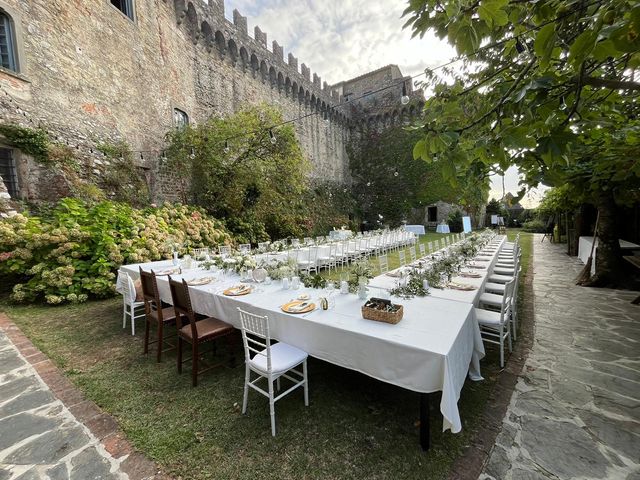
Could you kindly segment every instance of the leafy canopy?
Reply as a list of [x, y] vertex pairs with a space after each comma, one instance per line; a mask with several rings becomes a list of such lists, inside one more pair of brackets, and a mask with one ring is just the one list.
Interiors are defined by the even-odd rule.
[[596, 198], [604, 191], [612, 192], [618, 201], [631, 201], [638, 196], [640, 123], [638, 117], [638, 95], [640, 84], [635, 80], [640, 58], [640, 4], [636, 1], [573, 0], [527, 1], [510, 2], [506, 0], [411, 0], [405, 12], [414, 35], [424, 35], [429, 29], [456, 47], [458, 53], [468, 57], [453, 67], [439, 72], [427, 71], [426, 84], [434, 91], [424, 110], [425, 135], [414, 147], [414, 157], [444, 163], [444, 173], [451, 178], [470, 168], [485, 168], [491, 171], [503, 171], [511, 165], [519, 166], [526, 185], [534, 186], [541, 182], [554, 185], [577, 181], [589, 198]]
[[303, 195], [307, 187], [307, 175], [310, 165], [303, 155], [291, 125], [285, 125], [273, 130], [275, 141], [271, 137], [269, 128], [282, 122], [280, 111], [266, 105], [249, 107], [225, 118], [214, 118], [195, 127], [191, 126], [169, 133], [168, 168], [182, 177], [181, 192], [185, 203], [190, 201], [204, 208], [217, 218], [228, 219], [230, 228], [236, 227], [252, 241], [260, 241], [266, 238], [263, 227], [251, 225], [255, 223], [279, 226], [278, 235], [297, 235], [303, 218]]

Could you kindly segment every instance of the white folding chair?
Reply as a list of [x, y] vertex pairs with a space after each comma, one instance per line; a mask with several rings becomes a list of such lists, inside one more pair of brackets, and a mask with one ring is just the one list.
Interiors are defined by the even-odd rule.
[[240, 244], [239, 247], [239, 251], [242, 253], [250, 253], [251, 249], [251, 245], [249, 244]]
[[[485, 288], [485, 292], [482, 293], [479, 298], [479, 304], [495, 308], [500, 308], [506, 289], [506, 285], [496, 284], [495, 285], [503, 288], [494, 288], [488, 283], [485, 285], [489, 285], [489, 289]], [[514, 279], [515, 283], [511, 300], [511, 313], [510, 317], [513, 339], [514, 341], [517, 340], [517, 326], [518, 322], [517, 313], [517, 299], [519, 283], [518, 282], [521, 271], [521, 266], [516, 273]]]
[[402, 266], [406, 265], [406, 258], [404, 250], [399, 250], [398, 255], [399, 253], [399, 260], [400, 266]]
[[500, 367], [504, 368], [504, 344], [507, 340], [510, 353], [512, 350], [512, 342], [510, 330], [511, 323], [510, 322], [511, 307], [513, 300], [513, 295], [515, 278], [513, 278], [505, 284], [505, 292], [501, 299], [500, 308], [500, 312], [479, 308], [474, 309], [483, 340], [488, 343], [498, 344], [500, 347]]
[[428, 243], [428, 249], [429, 253], [432, 253], [434, 250], [433, 242], [431, 241], [429, 242]]
[[337, 269], [336, 248], [336, 244], [331, 242], [328, 246], [328, 251], [326, 250], [327, 246], [322, 247], [328, 252], [321, 256], [319, 252], [319, 247], [315, 247], [318, 251], [317, 256], [317, 269], [326, 268], [330, 271], [332, 267]]
[[411, 245], [410, 244], [409, 250], [411, 261], [411, 262], [415, 262], [417, 260], [417, 256], [415, 246]]
[[388, 259], [387, 255], [380, 255], [378, 258], [379, 266], [380, 270], [380, 274], [383, 274], [389, 271], [388, 260]]
[[[247, 409], [249, 386], [269, 399], [272, 435], [276, 436], [275, 413], [275, 403], [289, 393], [299, 387], [303, 386], [305, 406], [309, 404], [308, 398], [307, 353], [282, 341], [272, 346], [270, 334], [268, 317], [255, 315], [238, 308], [241, 322], [242, 336], [245, 353], [245, 377], [242, 413], [245, 414]], [[281, 377], [293, 382], [293, 386], [276, 396], [274, 392], [274, 380], [279, 390]], [[268, 382], [268, 390], [263, 389], [256, 384], [263, 378]], [[251, 371], [259, 376], [251, 381]], [[294, 368], [302, 364], [302, 372]]]
[[223, 256], [227, 256], [231, 254], [231, 248], [230, 246], [222, 245], [224, 246], [219, 246], [219, 254]]
[[423, 258], [426, 254], [426, 249], [424, 244], [422, 243], [419, 244], [420, 257]]
[[297, 262], [298, 270], [306, 272], [306, 273], [317, 272], [317, 262], [318, 246], [313, 246], [308, 248], [308, 256], [305, 258], [301, 258], [302, 250], [298, 255]]
[[121, 272], [118, 279], [117, 291], [123, 295], [123, 324], [122, 329], [126, 328], [127, 319], [130, 319], [131, 325], [131, 334], [135, 336], [135, 321], [137, 318], [145, 318], [144, 301], [136, 301], [136, 291], [134, 282], [126, 272]]

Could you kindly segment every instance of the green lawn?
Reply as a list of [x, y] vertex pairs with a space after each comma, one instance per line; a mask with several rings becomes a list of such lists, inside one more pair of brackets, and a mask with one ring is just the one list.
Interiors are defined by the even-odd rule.
[[[310, 406], [305, 408], [301, 391], [288, 395], [276, 405], [278, 437], [271, 438], [267, 399], [254, 392], [250, 396], [248, 416], [240, 415], [244, 367], [218, 369], [203, 375], [197, 388], [191, 387], [189, 374], [177, 375], [173, 353], [160, 364], [142, 355], [141, 335], [134, 337], [121, 328], [121, 300], [117, 298], [82, 305], [55, 307], [2, 305], [4, 309], [41, 350], [54, 360], [72, 381], [100, 406], [115, 417], [133, 444], [169, 473], [187, 479], [277, 478], [406, 479], [446, 479], [452, 462], [470, 441], [479, 424], [480, 414], [499, 373], [496, 350], [491, 348], [482, 363], [484, 382], [466, 382], [459, 404], [464, 426], [461, 434], [442, 433], [438, 399], [432, 400], [432, 449], [425, 455], [418, 446], [418, 395], [321, 361], [310, 359]], [[531, 251], [531, 235], [524, 234], [522, 240], [525, 264]], [[430, 241], [434, 233], [422, 241]]]

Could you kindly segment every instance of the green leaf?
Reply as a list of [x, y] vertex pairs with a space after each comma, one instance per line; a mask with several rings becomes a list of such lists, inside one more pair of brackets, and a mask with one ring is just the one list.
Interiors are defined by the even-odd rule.
[[574, 66], [578, 66], [587, 58], [594, 48], [597, 34], [590, 30], [588, 30], [581, 33], [575, 40], [571, 46], [569, 52], [569, 59]]
[[554, 46], [556, 33], [555, 28], [555, 23], [550, 23], [542, 28], [538, 33], [534, 42], [534, 50], [537, 56], [540, 57], [540, 66], [544, 69], [548, 67], [552, 51]]
[[447, 158], [442, 163], [442, 173], [445, 180], [451, 181], [451, 180], [456, 178], [457, 174], [456, 173], [456, 168], [454, 164], [451, 160]]
[[486, 0], [481, 2], [478, 12], [480, 19], [485, 21], [489, 27], [500, 26], [506, 25], [509, 21], [508, 14], [501, 8], [507, 5], [508, 0]]
[[472, 25], [462, 25], [455, 35], [455, 43], [458, 54], [470, 54], [474, 52], [478, 49], [479, 45], [479, 39], [476, 31]]
[[419, 159], [421, 158], [428, 161], [428, 157], [426, 155], [427, 150], [427, 146], [425, 140], [419, 140], [415, 145], [413, 149], [413, 158], [415, 159]]
[[609, 40], [605, 40], [597, 43], [593, 51], [593, 55], [598, 61], [602, 61], [610, 57], [614, 57], [620, 54], [615, 47], [613, 41]]

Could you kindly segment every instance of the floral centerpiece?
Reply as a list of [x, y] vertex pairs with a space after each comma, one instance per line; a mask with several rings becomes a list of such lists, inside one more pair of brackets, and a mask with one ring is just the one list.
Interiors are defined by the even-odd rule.
[[369, 283], [369, 279], [373, 278], [373, 270], [370, 263], [366, 258], [355, 262], [353, 265], [351, 272], [352, 277], [349, 282], [350, 291], [357, 292], [362, 299], [366, 298], [367, 291], [366, 287]]
[[288, 278], [294, 275], [296, 271], [296, 267], [295, 262], [291, 259], [285, 261], [264, 261], [260, 262], [260, 267], [266, 269], [269, 277], [275, 280], [280, 280], [284, 278]]

